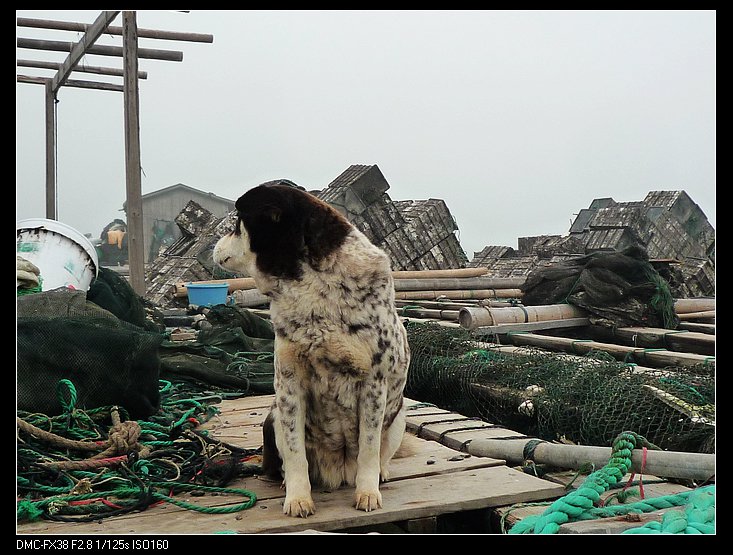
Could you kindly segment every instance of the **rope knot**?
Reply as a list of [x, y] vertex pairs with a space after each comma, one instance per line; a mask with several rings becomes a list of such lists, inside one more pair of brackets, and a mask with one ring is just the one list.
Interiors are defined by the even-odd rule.
[[141, 433], [140, 425], [135, 421], [127, 421], [111, 426], [109, 434], [109, 438], [110, 448], [106, 450], [107, 454], [117, 455], [126, 454], [133, 450], [140, 451], [142, 447], [137, 443]]

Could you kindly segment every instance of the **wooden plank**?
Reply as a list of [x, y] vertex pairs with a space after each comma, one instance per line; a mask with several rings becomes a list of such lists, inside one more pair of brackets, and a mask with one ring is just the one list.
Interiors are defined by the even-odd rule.
[[479, 439], [493, 439], [500, 438], [505, 439], [510, 438], [523, 439], [527, 436], [523, 434], [503, 427], [494, 427], [475, 430], [452, 431], [446, 434], [442, 440], [442, 444], [454, 450], [462, 452], [467, 452], [469, 444], [473, 441]]
[[277, 499], [257, 503], [253, 508], [239, 513], [227, 514], [206, 514], [173, 508], [168, 504], [151, 508], [133, 518], [111, 517], [100, 522], [78, 523], [37, 522], [19, 527], [18, 532], [44, 534], [186, 534], [208, 534], [220, 532], [255, 533], [286, 533], [311, 529], [325, 531], [430, 517], [450, 513], [553, 498], [564, 494], [563, 487], [504, 466], [491, 467], [389, 482], [382, 485], [383, 509], [367, 513], [352, 508], [353, 488], [313, 492], [317, 513], [305, 519], [283, 516], [281, 501]]
[[429, 411], [431, 412], [423, 412], [419, 414], [410, 414], [406, 421], [411, 431], [420, 429], [431, 422], [442, 422], [446, 420], [461, 421], [469, 419], [465, 416], [458, 413], [449, 411], [439, 412]]
[[524, 438], [523, 435], [505, 428], [480, 421], [472, 421], [466, 422], [437, 424], [426, 427], [421, 430], [419, 437], [425, 439], [436, 441], [458, 451], [465, 450], [466, 446], [479, 436], [483, 438], [490, 437], [500, 437], [502, 438], [517, 435]]

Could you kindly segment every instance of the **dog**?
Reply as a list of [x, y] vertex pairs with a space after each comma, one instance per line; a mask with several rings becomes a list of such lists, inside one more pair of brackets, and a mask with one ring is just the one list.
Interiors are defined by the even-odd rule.
[[234, 229], [216, 242], [212, 259], [221, 267], [253, 277], [258, 289], [270, 299], [270, 316], [275, 334], [274, 353], [274, 402], [263, 426], [263, 471], [272, 474], [281, 471], [285, 489], [284, 514], [303, 517], [316, 513], [311, 491], [312, 485], [333, 489], [346, 485], [355, 487], [354, 508], [368, 512], [383, 507], [379, 483], [389, 478], [389, 464], [405, 437], [404, 391], [411, 356], [406, 331], [394, 305], [394, 286], [389, 258], [337, 210], [315, 196], [288, 183], [268, 182], [246, 191], [235, 203], [237, 218]]

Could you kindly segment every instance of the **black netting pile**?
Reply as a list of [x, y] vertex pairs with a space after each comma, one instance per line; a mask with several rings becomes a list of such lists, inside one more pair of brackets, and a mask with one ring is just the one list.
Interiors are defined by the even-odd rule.
[[63, 409], [62, 401], [57, 397], [56, 389], [59, 380], [68, 379], [75, 385], [78, 395], [77, 406], [89, 408], [110, 405], [122, 405], [133, 418], [146, 418], [157, 411], [159, 404], [159, 364], [158, 349], [163, 337], [160, 333], [154, 332], [120, 319], [111, 312], [88, 300], [85, 292], [61, 288], [17, 297], [17, 409], [57, 416]]
[[17, 410], [54, 415], [62, 413], [64, 401], [57, 396], [57, 385], [62, 379], [70, 380], [77, 390], [79, 407], [88, 409], [110, 405], [123, 406], [134, 419], [147, 418], [159, 409], [159, 379], [188, 384], [189, 391], [214, 392], [221, 398], [274, 393], [274, 334], [270, 322], [244, 309], [220, 304], [206, 311], [207, 328], [201, 330], [194, 341], [171, 341], [167, 333], [162, 313], [135, 293], [125, 279], [112, 270], [100, 267], [100, 273], [87, 292], [63, 288], [19, 296], [17, 302]]
[[87, 300], [92, 302], [98, 306], [107, 310], [122, 320], [149, 331], [156, 331], [161, 332], [165, 330], [165, 325], [163, 321], [163, 316], [160, 310], [135, 292], [124, 277], [114, 270], [104, 267], [100, 267], [97, 276], [90, 286], [86, 296]]
[[646, 370], [611, 359], [603, 353], [593, 353], [583, 357], [552, 353], [535, 349], [522, 349], [512, 353], [503, 353], [475, 341], [467, 330], [410, 322], [407, 327], [412, 356], [405, 396], [487, 421], [530, 436], [552, 441], [562, 438], [584, 445], [608, 446], [620, 432], [629, 430], [640, 434], [663, 449], [678, 451], [711, 453], [715, 451], [715, 378], [713, 369], [705, 365]]
[[598, 252], [533, 270], [522, 287], [523, 294], [522, 303], [527, 306], [566, 303], [580, 307], [588, 311], [592, 323], [612, 327], [639, 326], [675, 329], [679, 321], [674, 310], [674, 300], [667, 283], [652, 266], [643, 247], [636, 246], [617, 252]]

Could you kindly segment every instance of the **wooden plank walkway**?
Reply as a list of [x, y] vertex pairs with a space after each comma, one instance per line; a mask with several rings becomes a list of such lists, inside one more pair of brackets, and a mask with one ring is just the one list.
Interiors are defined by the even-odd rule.
[[[242, 534], [287, 533], [309, 530], [322, 531], [335, 531], [429, 518], [466, 511], [530, 502], [556, 499], [566, 493], [562, 485], [535, 477], [506, 466], [505, 461], [462, 454], [439, 442], [412, 437], [411, 454], [394, 460], [391, 466], [392, 478], [381, 486], [384, 508], [368, 513], [352, 508], [353, 488], [348, 487], [332, 490], [314, 489], [313, 495], [317, 513], [305, 519], [289, 517], [282, 514], [284, 491], [279, 484], [259, 477], [247, 477], [236, 480], [227, 487], [249, 490], [257, 495], [257, 503], [250, 509], [230, 514], [206, 514], [167, 504], [157, 505], [139, 513], [133, 513], [89, 523], [72, 523], [43, 521], [18, 525], [18, 534], [191, 534], [238, 533]], [[221, 413], [203, 426], [212, 437], [243, 448], [259, 447], [262, 441], [261, 426], [273, 396], [257, 396], [221, 402]], [[243, 503], [242, 497], [226, 494], [198, 497], [183, 494], [180, 499], [205, 506], [227, 507]], [[409, 430], [417, 430], [425, 418], [433, 418], [432, 412], [449, 412], [408, 400]], [[514, 432], [486, 424], [487, 430], [477, 430], [489, 434]], [[482, 425], [470, 419], [473, 425]], [[441, 423], [450, 427], [450, 421]]]

